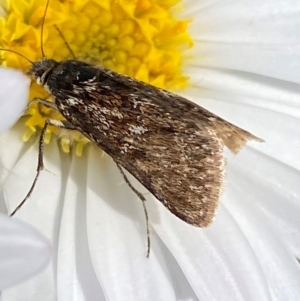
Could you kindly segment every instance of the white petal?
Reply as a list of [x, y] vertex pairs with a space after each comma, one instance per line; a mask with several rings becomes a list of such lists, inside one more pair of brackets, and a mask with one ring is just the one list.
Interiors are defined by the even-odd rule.
[[299, 184], [300, 180], [300, 176], [299, 172], [295, 173], [289, 168], [267, 157], [263, 154], [249, 148], [235, 158], [231, 158], [228, 163], [227, 174], [228, 184], [226, 192], [226, 201], [223, 203], [235, 219], [249, 241], [254, 251], [266, 277], [273, 300], [297, 300], [300, 293], [300, 269], [296, 257], [300, 253], [299, 235], [300, 221], [299, 223], [300, 205], [299, 201], [300, 189]]
[[239, 183], [240, 188], [244, 187], [246, 193], [252, 196], [252, 202], [264, 212], [272, 221], [277, 232], [282, 234], [282, 238], [287, 242], [286, 246], [292, 250], [295, 257], [300, 257], [300, 232], [299, 234], [300, 223], [299, 219], [300, 209], [299, 197], [300, 193], [300, 175], [298, 171], [267, 156], [262, 153], [250, 148], [247, 148], [235, 158], [229, 160], [227, 171], [230, 178], [235, 178]]
[[39, 232], [29, 225], [17, 219], [0, 214], [0, 290], [16, 284], [31, 277], [44, 269], [49, 262], [52, 254], [50, 244]]
[[[63, 185], [61, 178], [61, 167], [57, 165], [60, 163], [60, 155], [56, 143], [52, 143], [45, 146], [45, 170], [41, 174], [36, 187], [30, 198], [21, 209], [16, 213], [16, 217], [26, 221], [34, 226], [46, 236], [53, 244], [56, 249], [60, 219], [60, 211], [63, 198], [61, 194], [61, 185]], [[10, 150], [14, 157], [14, 150], [9, 148], [0, 147], [0, 170], [4, 171], [3, 183], [3, 193], [10, 213], [20, 202], [21, 202], [28, 191], [33, 181], [35, 175], [37, 162], [37, 145], [24, 144], [21, 140], [21, 136], [22, 130], [16, 131], [14, 128], [3, 135], [8, 139], [1, 139], [1, 146], [11, 142], [13, 146], [21, 143], [22, 147], [17, 162], [13, 160], [2, 161], [3, 158], [7, 158]], [[53, 271], [58, 263], [54, 259], [50, 266], [36, 277], [11, 289], [3, 291], [3, 298], [19, 300], [22, 299], [26, 300], [43, 299], [46, 294], [50, 300], [56, 299], [56, 277]]]
[[269, 294], [263, 274], [256, 258], [250, 246], [248, 241], [229, 214], [222, 208], [219, 210], [217, 219], [212, 226], [206, 229], [200, 229], [186, 224], [170, 214], [166, 209], [161, 206], [157, 209], [152, 203], [150, 207], [150, 213], [151, 217], [157, 215], [157, 222], [153, 225], [156, 231], [175, 258], [193, 289], [199, 300], [269, 300]]
[[195, 46], [192, 51], [194, 53], [193, 58], [193, 65], [212, 67], [245, 71], [290, 81], [300, 83], [300, 64], [296, 63], [300, 61], [300, 23], [299, 19], [300, 9], [300, 3], [296, 0], [277, 1], [267, 0], [262, 3], [260, 0], [244, 1], [237, 0], [227, 1], [223, 1], [205, 0], [196, 2], [192, 0], [184, 0], [187, 10], [185, 14], [193, 19], [190, 27], [190, 31], [195, 40]]
[[90, 201], [86, 196], [86, 188], [87, 162], [86, 158], [77, 158], [75, 155], [72, 159], [72, 164], [63, 165], [66, 179], [64, 184], [60, 218], [58, 250], [57, 273], [57, 292], [59, 300], [93, 300], [97, 295], [97, 300], [105, 300], [103, 292], [97, 278], [91, 261], [87, 237], [87, 231], [86, 204]]
[[7, 68], [0, 68], [0, 81], [1, 85], [0, 92], [0, 134], [5, 131], [13, 125], [24, 111], [26, 107], [28, 99], [30, 81], [28, 77], [24, 75], [21, 71], [16, 70]]

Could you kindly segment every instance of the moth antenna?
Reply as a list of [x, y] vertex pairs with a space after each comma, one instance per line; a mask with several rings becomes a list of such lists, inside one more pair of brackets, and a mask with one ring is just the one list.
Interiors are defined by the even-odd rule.
[[57, 30], [59, 34], [66, 46], [73, 57], [75, 60], [76, 58], [76, 57], [73, 51], [69, 45], [60, 29], [59, 29], [57, 25], [54, 25], [55, 29]]
[[48, 8], [50, 0], [47, 0], [46, 6], [44, 11], [43, 20], [42, 18], [41, 33], [41, 49], [42, 57], [45, 57], [45, 55], [43, 47], [43, 37], [44, 27], [46, 15]]
[[2, 48], [0, 48], [0, 51], [6, 51], [14, 53], [22, 57], [32, 64], [34, 63], [26, 57], [20, 53], [16, 51], [8, 49]]

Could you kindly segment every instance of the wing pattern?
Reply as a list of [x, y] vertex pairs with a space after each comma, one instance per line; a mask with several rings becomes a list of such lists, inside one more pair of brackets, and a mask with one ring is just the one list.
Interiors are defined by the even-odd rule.
[[54, 97], [59, 110], [67, 120], [86, 136], [93, 141], [129, 172], [174, 214], [187, 223], [197, 226], [204, 227], [212, 222], [218, 203], [224, 180], [224, 159], [222, 153], [224, 144], [235, 154], [249, 140], [261, 140], [184, 98], [106, 69], [96, 67], [77, 61], [62, 61], [49, 77], [48, 86]]

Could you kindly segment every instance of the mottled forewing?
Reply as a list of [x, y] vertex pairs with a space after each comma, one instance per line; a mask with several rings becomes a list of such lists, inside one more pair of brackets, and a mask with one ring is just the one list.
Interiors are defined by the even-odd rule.
[[223, 145], [219, 139], [212, 130], [206, 128], [200, 129], [190, 128], [184, 131], [178, 130], [167, 132], [168, 131], [157, 132], [140, 139], [136, 135], [125, 139], [127, 143], [123, 156], [119, 157], [116, 161], [129, 171], [133, 175], [159, 200], [174, 214], [186, 222], [197, 226], [204, 227], [211, 223], [214, 217], [222, 187], [224, 161], [222, 155]]
[[173, 213], [181, 219], [196, 226], [207, 226], [213, 219], [222, 187], [224, 162], [222, 154], [223, 145], [230, 141], [239, 141], [235, 143], [229, 142], [235, 152], [252, 135], [225, 121], [206, 110], [179, 96], [121, 75], [109, 70], [101, 69], [76, 61], [64, 61], [48, 80], [50, 89], [55, 98], [58, 108], [67, 120], [81, 132], [93, 141], [136, 178], [159, 200]]

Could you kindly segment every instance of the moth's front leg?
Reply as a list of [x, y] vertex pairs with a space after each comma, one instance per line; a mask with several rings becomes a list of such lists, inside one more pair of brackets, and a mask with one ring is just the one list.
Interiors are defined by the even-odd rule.
[[34, 189], [41, 171], [44, 169], [44, 165], [43, 160], [44, 149], [45, 137], [48, 126], [52, 125], [58, 128], [61, 128], [71, 130], [77, 130], [67, 121], [63, 121], [53, 120], [47, 119], [41, 133], [39, 141], [39, 148], [38, 159], [37, 172], [34, 180], [30, 189], [25, 197], [21, 202], [14, 210], [10, 215], [11, 216], [12, 216], [24, 205], [27, 200], [31, 195]]
[[35, 103], [41, 104], [49, 108], [51, 108], [56, 111], [58, 111], [57, 107], [55, 103], [51, 101], [46, 100], [48, 99], [44, 99], [36, 97], [32, 99], [28, 104], [26, 109], [28, 109], [32, 104], [33, 103], [37, 102]]

